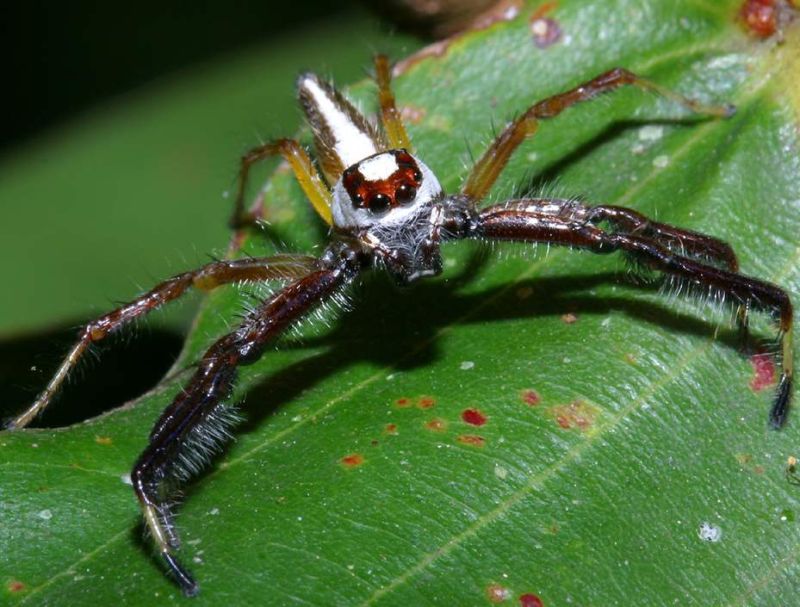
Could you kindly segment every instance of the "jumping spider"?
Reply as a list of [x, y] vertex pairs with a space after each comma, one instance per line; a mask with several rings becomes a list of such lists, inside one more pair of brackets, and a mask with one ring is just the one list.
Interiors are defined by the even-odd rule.
[[731, 116], [734, 108], [703, 106], [624, 69], [613, 69], [568, 91], [536, 103], [504, 128], [476, 163], [458, 193], [446, 195], [430, 168], [414, 155], [390, 87], [390, 65], [383, 55], [375, 59], [382, 129], [375, 128], [335, 87], [312, 74], [302, 74], [297, 83], [300, 102], [313, 132], [319, 170], [299, 142], [285, 138], [256, 147], [242, 157], [232, 225], [237, 229], [252, 221], [243, 208], [245, 185], [250, 167], [256, 162], [278, 154], [287, 161], [315, 210], [330, 227], [331, 241], [318, 258], [290, 255], [217, 261], [166, 280], [136, 299], [87, 324], [52, 380], [33, 404], [7, 425], [10, 429], [23, 428], [45, 409], [88, 347], [141, 316], [195, 288], [206, 290], [230, 283], [282, 280], [289, 283], [248, 313], [238, 328], [214, 342], [199, 362], [193, 376], [156, 423], [147, 446], [132, 469], [131, 478], [148, 529], [163, 561], [186, 595], [196, 595], [199, 586], [175, 556], [179, 541], [169, 501], [177, 482], [190, 475], [198, 451], [210, 439], [225, 436], [222, 401], [230, 396], [239, 366], [257, 361], [266, 345], [320, 303], [338, 294], [363, 271], [380, 267], [402, 284], [442, 273], [440, 246], [443, 241], [469, 238], [563, 245], [604, 254], [619, 250], [645, 266], [697, 287], [715, 290], [738, 305], [740, 326], [746, 327], [748, 311], [755, 308], [771, 315], [779, 324], [781, 351], [776, 355], [782, 370], [769, 420], [776, 429], [784, 423], [789, 408], [792, 380], [792, 306], [787, 293], [775, 285], [739, 274], [736, 256], [727, 244], [710, 236], [656, 222], [630, 209], [606, 205], [590, 206], [572, 200], [536, 197], [516, 199], [478, 208], [519, 144], [536, 132], [540, 120], [553, 117], [575, 104], [630, 84], [674, 101], [699, 114], [717, 117]]

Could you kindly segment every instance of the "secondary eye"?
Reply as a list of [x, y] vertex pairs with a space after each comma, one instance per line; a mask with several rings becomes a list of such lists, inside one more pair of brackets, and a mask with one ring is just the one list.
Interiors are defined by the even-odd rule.
[[416, 188], [409, 184], [402, 184], [396, 189], [395, 196], [398, 203], [402, 205], [410, 204], [415, 198], [417, 192]]
[[370, 211], [375, 214], [380, 214], [386, 212], [391, 207], [391, 201], [388, 195], [378, 193], [373, 195], [369, 200], [369, 204], [368, 207]]

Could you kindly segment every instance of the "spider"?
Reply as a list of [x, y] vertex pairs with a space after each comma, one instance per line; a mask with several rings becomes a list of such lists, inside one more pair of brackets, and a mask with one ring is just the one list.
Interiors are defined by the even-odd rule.
[[650, 91], [703, 115], [724, 118], [735, 112], [733, 106], [705, 106], [622, 68], [612, 69], [570, 90], [535, 103], [505, 127], [476, 162], [458, 193], [447, 195], [429, 167], [415, 155], [394, 100], [388, 58], [378, 54], [375, 64], [382, 129], [371, 124], [333, 85], [308, 72], [297, 81], [299, 101], [312, 130], [318, 166], [295, 139], [281, 139], [258, 146], [242, 156], [232, 226], [239, 230], [256, 220], [244, 210], [245, 185], [252, 164], [277, 155], [287, 160], [310, 203], [330, 229], [330, 242], [319, 257], [289, 255], [216, 261], [166, 280], [134, 300], [88, 323], [45, 389], [29, 408], [8, 423], [10, 430], [26, 426], [46, 408], [88, 348], [135, 319], [179, 297], [192, 288], [210, 290], [223, 284], [280, 280], [288, 284], [249, 311], [238, 328], [217, 340], [201, 358], [193, 375], [156, 422], [147, 445], [133, 467], [131, 479], [147, 528], [166, 568], [187, 596], [196, 595], [200, 586], [176, 556], [179, 543], [171, 502], [177, 483], [192, 475], [214, 444], [226, 436], [229, 419], [222, 402], [231, 395], [239, 366], [257, 361], [268, 344], [321, 303], [336, 297], [364, 271], [379, 268], [403, 285], [442, 273], [441, 243], [448, 240], [475, 239], [560, 245], [602, 254], [621, 251], [637, 263], [696, 288], [716, 291], [738, 305], [740, 326], [746, 331], [748, 313], [755, 309], [769, 314], [779, 325], [781, 374], [768, 420], [777, 429], [785, 423], [792, 391], [792, 307], [788, 294], [776, 285], [739, 274], [737, 259], [729, 245], [713, 237], [651, 220], [635, 211], [617, 206], [591, 206], [571, 199], [527, 197], [479, 207], [516, 148], [537, 131], [540, 121], [554, 117], [572, 106], [627, 85]]

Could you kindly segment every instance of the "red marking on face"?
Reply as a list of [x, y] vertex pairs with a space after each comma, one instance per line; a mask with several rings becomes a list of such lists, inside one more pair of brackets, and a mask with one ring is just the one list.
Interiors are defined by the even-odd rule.
[[11, 580], [13, 581], [8, 582], [7, 589], [8, 587], [9, 592], [15, 593], [23, 590], [26, 588], [25, 584], [21, 582], [16, 580]]
[[598, 409], [581, 400], [577, 400], [565, 405], [558, 405], [551, 408], [549, 412], [554, 418], [559, 427], [566, 429], [578, 429], [584, 431], [588, 430], [594, 423], [598, 413]]
[[388, 434], [394, 435], [397, 434], [397, 425], [393, 423], [390, 423], [386, 425], [384, 431]]
[[447, 426], [447, 422], [440, 418], [434, 418], [426, 423], [425, 426], [426, 429], [436, 432], [442, 432], [446, 430]]
[[521, 397], [523, 402], [530, 406], [536, 406], [541, 402], [541, 398], [537, 391], [532, 389], [528, 389], [521, 392]]
[[461, 415], [462, 420], [466, 423], [476, 426], [481, 426], [485, 424], [487, 420], [487, 418], [482, 412], [477, 409], [465, 409]]
[[772, 357], [766, 353], [757, 353], [750, 357], [750, 363], [754, 371], [754, 375], [749, 384], [750, 388], [756, 392], [760, 391], [774, 384], [775, 382], [775, 366]]
[[500, 603], [510, 598], [511, 594], [510, 590], [498, 584], [490, 584], [486, 590], [487, 597], [491, 603]]
[[412, 404], [411, 403], [410, 399], [406, 398], [400, 398], [395, 401], [396, 406], [400, 408], [404, 408], [408, 407]]
[[364, 456], [358, 453], [353, 453], [355, 454], [350, 454], [340, 459], [342, 465], [348, 468], [352, 468], [357, 467], [363, 464], [365, 460]]
[[460, 435], [457, 437], [457, 441], [462, 444], [478, 447], [484, 447], [486, 442], [485, 438], [475, 435]]
[[360, 163], [348, 168], [343, 174], [343, 184], [355, 208], [364, 208], [376, 213], [381, 213], [396, 207], [409, 204], [413, 202], [422, 180], [422, 174], [417, 164], [411, 155], [404, 150], [392, 150], [398, 169], [385, 179], [367, 179], [359, 170]]
[[422, 396], [418, 401], [417, 406], [421, 409], [429, 409], [435, 407], [436, 401], [433, 397], [427, 396]]
[[521, 607], [543, 607], [543, 603], [541, 599], [536, 595], [531, 593], [527, 593], [519, 596], [519, 602]]

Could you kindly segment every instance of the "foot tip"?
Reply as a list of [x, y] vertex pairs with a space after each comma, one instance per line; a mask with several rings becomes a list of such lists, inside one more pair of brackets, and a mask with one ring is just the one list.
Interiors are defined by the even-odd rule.
[[773, 407], [770, 412], [769, 422], [771, 427], [776, 430], [781, 429], [785, 424], [787, 420], [790, 407], [791, 394], [792, 390], [792, 380], [790, 375], [782, 377], [778, 387]]
[[199, 592], [199, 586], [192, 576], [170, 552], [164, 551], [162, 556], [170, 572], [180, 587], [184, 595], [188, 597], [195, 597]]

